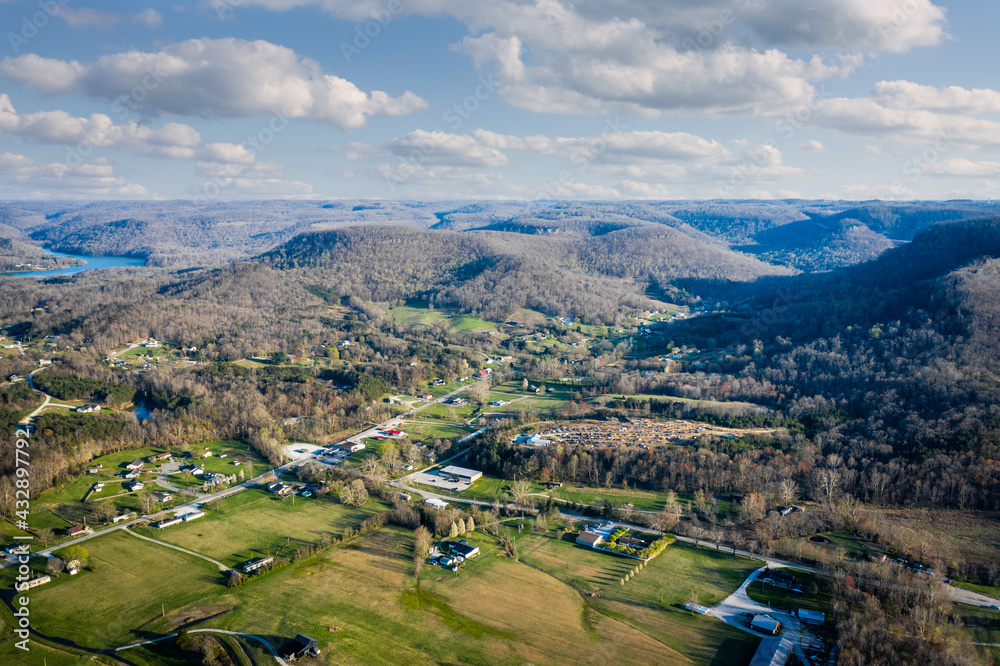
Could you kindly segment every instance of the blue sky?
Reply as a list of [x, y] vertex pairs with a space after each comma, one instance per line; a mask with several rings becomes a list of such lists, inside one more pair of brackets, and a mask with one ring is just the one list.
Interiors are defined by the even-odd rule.
[[0, 44], [0, 198], [481, 198], [560, 199], [802, 198], [891, 199], [992, 198], [1000, 182], [1000, 84], [992, 26], [1000, 24], [998, 3], [917, 0], [552, 0], [208, 0], [170, 5], [77, 0], [0, 0], [5, 37]]

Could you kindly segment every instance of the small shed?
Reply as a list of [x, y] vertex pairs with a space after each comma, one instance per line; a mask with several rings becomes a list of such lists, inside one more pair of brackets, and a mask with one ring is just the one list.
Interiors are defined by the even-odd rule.
[[320, 653], [317, 640], [301, 634], [298, 634], [288, 646], [283, 650], [285, 660], [295, 660], [304, 656], [318, 656]]

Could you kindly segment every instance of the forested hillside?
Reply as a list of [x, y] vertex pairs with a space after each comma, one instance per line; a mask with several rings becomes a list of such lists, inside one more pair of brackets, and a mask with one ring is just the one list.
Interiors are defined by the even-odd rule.
[[[634, 227], [670, 228], [692, 238], [798, 270], [826, 270], [868, 260], [899, 241], [909, 241], [918, 230], [934, 222], [977, 218], [996, 213], [998, 205], [988, 202], [960, 202], [864, 203], [790, 200], [786, 201], [654, 202], [585, 203], [552, 201], [524, 202], [264, 201], [234, 202], [20, 202], [0, 204], [0, 237], [29, 240], [70, 253], [127, 255], [147, 258], [149, 265], [172, 267], [209, 267], [253, 257], [277, 248], [301, 232], [370, 224], [402, 226], [449, 231], [493, 230], [538, 236], [582, 239]], [[684, 260], [673, 256], [672, 265]]]
[[610, 323], [624, 311], [653, 307], [644, 296], [651, 287], [657, 293], [669, 290], [674, 278], [701, 278], [743, 282], [761, 276], [791, 273], [678, 230], [661, 226], [602, 228], [597, 235], [589, 235], [594, 229], [572, 225], [564, 231], [558, 225], [541, 234], [535, 225], [502, 231], [471, 231], [462, 233], [394, 227], [369, 226], [301, 235], [260, 259], [276, 268], [295, 271], [305, 281], [313, 280], [342, 294], [351, 294], [367, 300], [396, 302], [416, 298], [501, 320], [523, 306], [562, 316], [579, 317], [593, 323]]

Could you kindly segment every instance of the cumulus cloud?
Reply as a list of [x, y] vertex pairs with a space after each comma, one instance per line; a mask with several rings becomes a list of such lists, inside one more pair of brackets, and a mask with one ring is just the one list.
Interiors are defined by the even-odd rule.
[[814, 120], [819, 125], [848, 134], [899, 141], [959, 145], [975, 148], [1000, 146], [1000, 122], [979, 116], [1000, 110], [1000, 92], [987, 89], [966, 89], [955, 86], [939, 88], [902, 81], [878, 83], [868, 98], [833, 98], [816, 100]]
[[[497, 172], [483, 173], [480, 169], [501, 169], [512, 164], [511, 155], [516, 153], [554, 158], [566, 162], [565, 166], [555, 166], [553, 174], [519, 190], [505, 183], [505, 194], [539, 198], [612, 198], [624, 196], [647, 198], [664, 197], [680, 183], [707, 193], [707, 188], [734, 183], [742, 191], [752, 182], [778, 181], [809, 176], [806, 170], [785, 164], [781, 150], [774, 145], [738, 140], [728, 145], [691, 134], [675, 132], [613, 130], [610, 122], [604, 133], [582, 137], [518, 136], [478, 129], [463, 135], [419, 130], [379, 145], [353, 142], [334, 150], [356, 161], [383, 161], [373, 167], [374, 173], [393, 185], [421, 186], [447, 175], [461, 174], [464, 183], [488, 186], [491, 195], [496, 193]], [[475, 194], [476, 190], [467, 188], [465, 195]], [[386, 163], [385, 156], [395, 158]]]
[[66, 61], [28, 54], [0, 61], [0, 74], [50, 95], [81, 93], [91, 97], [109, 99], [127, 98], [137, 86], [145, 90], [139, 111], [148, 116], [169, 115], [215, 117], [248, 117], [265, 114], [277, 114], [286, 118], [312, 120], [333, 124], [346, 132], [363, 127], [372, 115], [398, 116], [426, 109], [428, 104], [409, 90], [396, 98], [377, 90], [366, 93], [346, 79], [324, 72], [317, 62], [300, 56], [291, 49], [262, 40], [248, 41], [232, 38], [214, 39], [200, 38], [169, 46], [158, 52], [133, 51], [103, 56], [93, 63]]
[[35, 196], [40, 190], [49, 191], [58, 196], [74, 195], [100, 197], [131, 198], [149, 198], [150, 194], [143, 186], [126, 181], [123, 177], [116, 175], [111, 162], [103, 158], [91, 160], [72, 166], [62, 162], [40, 163], [26, 156], [7, 152], [0, 156], [0, 176], [6, 190], [19, 194], [26, 193]]
[[543, 135], [519, 136], [502, 134], [482, 129], [464, 135], [435, 131], [416, 130], [406, 135], [392, 139], [379, 147], [354, 141], [340, 150], [354, 160], [380, 153], [393, 155], [403, 161], [469, 167], [501, 167], [510, 164], [508, 152], [521, 152], [535, 155], [557, 157], [579, 164], [618, 164], [651, 163], [666, 160], [691, 161], [701, 159], [722, 159], [731, 157], [731, 151], [719, 142], [682, 132], [671, 133], [656, 131], [626, 131], [610, 120], [606, 131], [598, 135], [583, 137], [550, 137]]
[[[513, 105], [540, 113], [605, 113], [614, 108], [637, 114], [756, 111], [802, 102], [812, 95], [812, 82], [846, 75], [864, 61], [862, 54], [905, 51], [938, 43], [944, 38], [945, 11], [930, 0], [773, 0], [766, 2], [743, 0], [612, 0], [572, 4], [557, 0], [495, 0], [484, 4], [459, 0], [411, 0], [402, 4], [401, 14], [449, 15], [465, 23], [470, 33], [458, 46], [483, 70], [494, 70], [503, 83], [500, 92]], [[387, 12], [381, 0], [245, 0], [244, 4], [280, 10], [314, 5], [341, 19], [364, 21]], [[808, 53], [802, 58], [787, 55], [791, 48]], [[828, 53], [849, 54], [838, 58], [821, 57]]]
[[820, 154], [824, 153], [826, 149], [822, 142], [815, 140], [810, 140], [797, 146], [799, 151], [812, 154]]
[[403, 159], [417, 160], [429, 164], [445, 164], [453, 166], [488, 167], [506, 166], [509, 162], [507, 156], [496, 148], [479, 141], [473, 136], [451, 134], [439, 131], [416, 130], [402, 137], [392, 139], [385, 146], [388, 152]]
[[[87, 159], [96, 148], [130, 148], [147, 157], [196, 160], [196, 175], [213, 179], [200, 187], [226, 192], [229, 197], [254, 192], [262, 196], [303, 196], [312, 194], [312, 187], [304, 182], [282, 180], [284, 167], [274, 161], [257, 162], [257, 151], [246, 145], [223, 142], [204, 143], [201, 134], [189, 125], [171, 122], [155, 129], [132, 121], [117, 125], [105, 114], [93, 114], [88, 118], [79, 118], [61, 110], [19, 114], [6, 94], [0, 93], [0, 132], [18, 136], [30, 142], [66, 146], [67, 153], [62, 172], [57, 164], [37, 168], [35, 173], [61, 175], [62, 181], [79, 174], [71, 169], [89, 164], [108, 170], [110, 162]], [[127, 188], [120, 193], [125, 195]]]

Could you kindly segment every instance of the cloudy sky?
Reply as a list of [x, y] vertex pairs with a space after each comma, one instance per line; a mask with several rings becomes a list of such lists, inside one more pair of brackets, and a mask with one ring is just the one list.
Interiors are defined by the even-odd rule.
[[552, 199], [810, 198], [887, 199], [992, 198], [1000, 185], [1000, 74], [995, 26], [1000, 24], [1000, 2], [981, 0], [205, 0], [173, 4], [84, 0], [0, 0], [0, 180], [1, 198], [497, 198]]

